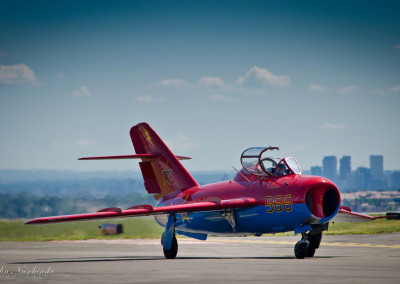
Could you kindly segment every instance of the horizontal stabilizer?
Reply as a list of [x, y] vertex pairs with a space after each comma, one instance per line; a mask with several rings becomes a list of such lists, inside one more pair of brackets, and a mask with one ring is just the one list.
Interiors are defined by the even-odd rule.
[[372, 216], [355, 212], [354, 211], [353, 213], [349, 207], [343, 207], [345, 206], [339, 208], [338, 214], [330, 221], [335, 222], [368, 222], [374, 220], [378, 218]]
[[173, 213], [194, 212], [214, 211], [221, 210], [239, 208], [246, 208], [264, 204], [253, 198], [242, 198], [240, 199], [224, 200], [219, 203], [208, 201], [196, 203], [190, 203], [157, 207], [154, 208], [149, 205], [138, 205], [126, 210], [121, 210], [118, 208], [108, 208], [101, 210], [96, 213], [89, 213], [69, 215], [60, 216], [44, 217], [39, 218], [28, 221], [24, 224], [42, 224], [66, 222], [80, 221], [113, 218], [126, 217], [143, 216], [165, 214]]
[[[136, 159], [149, 160], [154, 159], [160, 156], [161, 155], [149, 154], [138, 154], [134, 155], [130, 155], [112, 156], [108, 156], [90, 157], [86, 157], [80, 158], [77, 160], [105, 160], [124, 159]], [[176, 156], [178, 160], [187, 160], [191, 159], [190, 157], [180, 156]]]
[[345, 206], [341, 206], [339, 210], [337, 215], [331, 220], [334, 222], [364, 222], [373, 221], [373, 220], [386, 218], [388, 220], [400, 220], [400, 212], [387, 212], [384, 216], [380, 216], [376, 217], [368, 215], [355, 212], [352, 212], [350, 208]]

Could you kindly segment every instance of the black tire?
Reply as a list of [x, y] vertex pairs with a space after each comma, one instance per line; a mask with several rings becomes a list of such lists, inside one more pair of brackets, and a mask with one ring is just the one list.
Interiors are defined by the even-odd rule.
[[304, 259], [307, 253], [307, 249], [309, 245], [309, 242], [305, 240], [302, 240], [297, 242], [294, 249], [295, 257], [298, 259]]
[[307, 257], [313, 257], [315, 253], [316, 249], [315, 245], [313, 244], [315, 243], [310, 242], [310, 243], [307, 249], [306, 256]]
[[163, 249], [164, 254], [167, 259], [172, 259], [176, 258], [176, 257], [178, 250], [178, 244], [177, 240], [175, 236], [173, 236], [171, 248], [172, 249], [168, 250]]

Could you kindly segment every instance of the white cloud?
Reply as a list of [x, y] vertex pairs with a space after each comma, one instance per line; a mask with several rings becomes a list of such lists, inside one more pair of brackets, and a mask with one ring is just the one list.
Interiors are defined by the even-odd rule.
[[326, 123], [322, 125], [321, 128], [330, 129], [344, 129], [347, 127], [344, 125], [330, 123]]
[[156, 86], [165, 87], [181, 88], [186, 88], [190, 86], [186, 81], [181, 78], [168, 78], [170, 79], [165, 79], [157, 83], [156, 82]]
[[219, 101], [232, 101], [232, 99], [230, 97], [219, 94], [215, 94], [213, 95], [212, 95], [208, 97], [210, 100]]
[[135, 101], [143, 103], [157, 103], [166, 101], [163, 99], [165, 98], [159, 97], [161, 98], [155, 98], [151, 96], [147, 95], [145, 95], [143, 96], [137, 97], [136, 96]]
[[[202, 76], [197, 83], [192, 82], [188, 82], [181, 78], [170, 78], [159, 81], [152, 84], [148, 87], [163, 87], [161, 88], [169, 87], [179, 89], [204, 89], [207, 91], [212, 88], [219, 88], [226, 92], [242, 92], [260, 94], [264, 94], [267, 90], [265, 87], [269, 86], [279, 88], [291, 86], [291, 81], [289, 77], [285, 75], [279, 76], [274, 74], [266, 69], [254, 66], [242, 77], [239, 77], [236, 82], [232, 84], [228, 84], [220, 77]], [[221, 98], [220, 96], [213, 96], [209, 99], [216, 99]]]
[[33, 70], [29, 68], [26, 64], [19, 64], [15, 65], [0, 65], [0, 83], [7, 84], [35, 84], [37, 83], [37, 79]]
[[225, 85], [224, 81], [219, 77], [201, 77], [199, 80], [199, 86], [202, 87], [218, 87], [223, 88]]
[[196, 88], [209, 88], [216, 87], [221, 88], [225, 87], [225, 83], [222, 78], [218, 77], [211, 77], [203, 76], [198, 80], [198, 84], [192, 83], [190, 83], [181, 78], [169, 78], [155, 83], [150, 86], [155, 87], [166, 87], [179, 89]]
[[78, 90], [74, 90], [71, 94], [72, 94], [72, 96], [80, 97], [84, 97], [91, 96], [94, 94], [85, 86], [80, 87]]
[[392, 48], [399, 49], [400, 49], [400, 43], [396, 45]]
[[359, 88], [358, 87], [354, 85], [352, 85], [344, 87], [339, 90], [339, 93], [345, 95], [353, 94], [357, 92], [358, 92]]
[[392, 87], [389, 89], [393, 92], [400, 92], [400, 84], [397, 85]]
[[[175, 135], [171, 138], [170, 139], [166, 139], [166, 144], [174, 151], [185, 151], [195, 149], [200, 147], [200, 143], [198, 142], [192, 141], [186, 136], [180, 133]], [[179, 153], [174, 153], [177, 154]]]
[[370, 91], [374, 94], [380, 95], [384, 95], [392, 93], [399, 93], [400, 91], [400, 84], [398, 84], [394, 86], [389, 88], [383, 89], [377, 89]]
[[244, 85], [248, 84], [252, 85], [256, 85], [260, 84], [264, 86], [281, 87], [287, 87], [291, 85], [291, 81], [289, 76], [285, 75], [278, 76], [274, 74], [266, 69], [254, 66], [244, 76], [237, 79], [237, 84]]
[[328, 91], [328, 88], [324, 86], [317, 84], [313, 84], [309, 85], [309, 90], [313, 91], [314, 92], [324, 92]]

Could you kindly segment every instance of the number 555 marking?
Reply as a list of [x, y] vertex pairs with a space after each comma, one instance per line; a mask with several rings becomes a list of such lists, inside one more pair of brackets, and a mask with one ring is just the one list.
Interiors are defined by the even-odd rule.
[[289, 194], [282, 197], [281, 195], [271, 196], [266, 196], [265, 199], [265, 206], [268, 208], [267, 213], [273, 213], [274, 211], [278, 212], [278, 213], [283, 211], [284, 210], [288, 212], [292, 212], [292, 205], [289, 199], [291, 199], [291, 194]]

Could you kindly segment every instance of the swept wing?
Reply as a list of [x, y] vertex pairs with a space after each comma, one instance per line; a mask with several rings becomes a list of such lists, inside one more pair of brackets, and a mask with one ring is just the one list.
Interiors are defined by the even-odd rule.
[[89, 213], [68, 215], [45, 217], [29, 220], [24, 224], [40, 224], [55, 223], [79, 221], [113, 218], [144, 216], [175, 213], [192, 212], [213, 211], [229, 209], [253, 207], [254, 206], [259, 205], [259, 201], [253, 198], [241, 198], [239, 199], [224, 200], [220, 202], [207, 201], [203, 202], [182, 204], [157, 207], [153, 207], [150, 205], [140, 205], [129, 208], [125, 210], [121, 210], [120, 208], [106, 208], [94, 213]]

